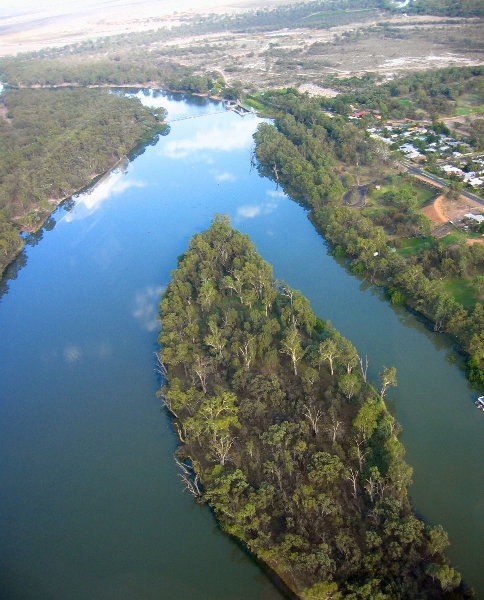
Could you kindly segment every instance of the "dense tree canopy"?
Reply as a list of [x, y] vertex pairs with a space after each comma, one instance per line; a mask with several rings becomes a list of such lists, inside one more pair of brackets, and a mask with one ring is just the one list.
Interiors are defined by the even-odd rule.
[[[448, 565], [443, 552], [449, 542], [441, 527], [429, 528], [413, 515], [406, 492], [413, 470], [403, 461], [404, 449], [396, 437], [401, 429], [387, 409], [381, 396], [368, 382], [354, 346], [328, 324], [317, 319], [304, 296], [283, 282], [273, 282], [271, 267], [261, 259], [248, 237], [230, 228], [227, 218], [216, 216], [210, 229], [192, 238], [161, 300], [160, 369], [166, 378], [161, 394], [179, 432], [180, 446], [177, 453], [184, 483], [194, 495], [211, 504], [224, 530], [243, 541], [258, 557], [269, 564], [302, 598], [396, 599], [463, 598], [459, 574]], [[393, 368], [382, 370], [382, 393], [397, 382]]]
[[[274, 124], [262, 123], [254, 136], [260, 172], [280, 183], [293, 198], [303, 202], [311, 210], [310, 217], [320, 232], [334, 245], [336, 254], [350, 258], [352, 271], [357, 274], [366, 274], [372, 281], [391, 282], [390, 295], [395, 304], [408, 302], [434, 320], [436, 331], [444, 331], [456, 336], [471, 353], [479, 357], [484, 356], [481, 346], [484, 328], [484, 310], [481, 302], [466, 308], [444, 289], [443, 281], [446, 277], [473, 278], [478, 286], [484, 270], [484, 247], [478, 243], [470, 247], [465, 241], [449, 246], [441, 239], [429, 238], [429, 222], [416, 205], [411, 193], [405, 190], [387, 193], [385, 199], [388, 209], [374, 216], [366, 216], [345, 205], [343, 198], [343, 185], [338, 170], [363, 165], [372, 168], [378, 158], [378, 149], [374, 147], [363, 123], [349, 124], [341, 117], [331, 118], [323, 113], [317, 100], [306, 98], [291, 90], [286, 94], [274, 93], [269, 102], [279, 111]], [[400, 239], [418, 237], [427, 239], [419, 252], [406, 257], [395, 251]], [[479, 361], [470, 369], [470, 381], [477, 386], [484, 386], [484, 373], [478, 369]]]
[[68, 89], [54, 90], [7, 90], [3, 92], [0, 119], [0, 273], [22, 247], [19, 230], [33, 231], [43, 222], [60, 200], [85, 186], [93, 177], [106, 171], [146, 136], [152, 136], [157, 131], [164, 131], [161, 122], [165, 115], [164, 109], [150, 109], [143, 107], [139, 100], [111, 94], [104, 90]]

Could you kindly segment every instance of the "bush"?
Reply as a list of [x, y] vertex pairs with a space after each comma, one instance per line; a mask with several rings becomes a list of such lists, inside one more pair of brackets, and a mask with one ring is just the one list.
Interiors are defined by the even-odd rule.
[[365, 267], [364, 263], [359, 261], [354, 261], [351, 267], [351, 272], [356, 275], [360, 274], [364, 274], [366, 270]]
[[387, 290], [387, 294], [389, 298], [392, 305], [404, 305], [406, 302], [406, 296], [396, 288], [391, 288]]
[[337, 245], [334, 249], [332, 253], [334, 257], [345, 257], [346, 255], [346, 251], [344, 247], [340, 245]]

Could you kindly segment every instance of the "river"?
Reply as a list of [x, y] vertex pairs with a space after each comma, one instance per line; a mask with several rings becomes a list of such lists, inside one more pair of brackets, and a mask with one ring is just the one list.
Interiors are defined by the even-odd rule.
[[[191, 235], [208, 227], [215, 211], [230, 214], [233, 226], [250, 235], [261, 255], [273, 265], [275, 275], [307, 295], [316, 314], [331, 322], [370, 359], [370, 379], [376, 382], [383, 365], [397, 367], [399, 386], [389, 392], [389, 406], [404, 427], [403, 440], [414, 475], [410, 492], [413, 504], [427, 522], [443, 524], [452, 542], [448, 556], [484, 599], [484, 416], [472, 404], [474, 396], [461, 371], [447, 360], [451, 347], [448, 337], [431, 332], [405, 309], [390, 307], [379, 290], [348, 274], [343, 265], [332, 258], [301, 207], [250, 167], [249, 152], [258, 118], [230, 113], [206, 115], [222, 110], [222, 105], [202, 98], [188, 98], [139, 92], [144, 103], [166, 106], [172, 131], [57, 210], [41, 237], [26, 248], [27, 265], [20, 269], [22, 259], [10, 269], [0, 307], [1, 402], [0, 407], [0, 599], [5, 600], [222, 600], [274, 600], [283, 598], [270, 579], [242, 549], [219, 531], [208, 507], [198, 507], [183, 490], [172, 457], [177, 444], [166, 413], [160, 412], [154, 356], [159, 325], [156, 319], [158, 299]], [[206, 116], [178, 121], [173, 119], [198, 115]]]

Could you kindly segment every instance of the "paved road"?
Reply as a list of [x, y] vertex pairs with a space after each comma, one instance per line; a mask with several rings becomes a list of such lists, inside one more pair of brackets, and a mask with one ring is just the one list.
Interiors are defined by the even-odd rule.
[[[411, 174], [415, 175], [424, 179], [440, 188], [448, 187], [448, 182], [445, 180], [435, 176], [426, 173], [416, 166], [410, 165], [402, 161], [398, 163], [408, 171]], [[461, 192], [461, 196], [468, 199], [476, 202], [484, 206], [484, 200], [472, 193], [465, 190]]]

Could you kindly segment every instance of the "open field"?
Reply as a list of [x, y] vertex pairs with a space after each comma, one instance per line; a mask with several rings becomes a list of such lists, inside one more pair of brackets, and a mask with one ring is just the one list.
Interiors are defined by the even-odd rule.
[[450, 200], [444, 196], [441, 202], [441, 210], [446, 215], [448, 220], [456, 222], [462, 219], [466, 213], [471, 212], [475, 214], [481, 214], [484, 210], [483, 205], [461, 196], [458, 200]]
[[271, 8], [288, 2], [284, 0], [263, 0], [259, 2], [252, 0], [208, 0], [180, 0], [174, 5], [166, 0], [136, 0], [134, 11], [132, 3], [121, 0], [87, 0], [80, 4], [77, 0], [66, 0], [61, 3], [55, 3], [48, 0], [40, 0], [34, 5], [26, 0], [15, 2], [11, 0], [4, 0], [0, 28], [0, 55], [9, 55], [63, 45], [101, 37], [134, 32], [141, 32], [156, 29], [163, 26], [176, 26], [184, 18], [188, 18], [198, 14], [239, 12], [252, 9]]
[[[241, 81], [245, 85], [252, 85], [259, 90], [274, 87], [302, 86], [309, 84], [331, 89], [331, 79], [372, 72], [379, 73], [384, 81], [409, 71], [451, 66], [468, 66], [484, 64], [484, 51], [465, 48], [460, 52], [459, 41], [465, 30], [472, 36], [484, 38], [484, 26], [479, 23], [464, 25], [459, 21], [427, 17], [407, 17], [396, 16], [387, 22], [397, 29], [397, 34], [375, 26], [381, 17], [378, 13], [369, 13], [366, 17], [366, 23], [351, 23], [327, 29], [299, 29], [250, 34], [216, 34], [175, 39], [166, 44], [173, 59], [204, 72], [213, 67], [223, 74], [227, 82]], [[437, 34], [440, 41], [435, 43], [434, 38]]]
[[431, 204], [427, 206], [422, 209], [422, 213], [435, 223], [442, 224], [450, 221], [442, 207], [442, 203], [444, 198], [445, 197], [441, 195]]
[[[163, 50], [168, 59], [193, 68], [199, 73], [219, 71], [230, 85], [237, 80], [247, 87], [262, 89], [273, 87], [300, 86], [312, 93], [319, 91], [316, 86], [322, 87], [328, 95], [332, 94], [331, 79], [372, 72], [379, 73], [383, 80], [391, 79], [405, 72], [440, 67], [484, 64], [484, 25], [481, 21], [422, 16], [390, 15], [373, 10], [354, 11], [354, 17], [345, 11], [345, 24], [323, 29], [302, 28], [253, 33], [220, 32], [186, 36], [152, 43], [150, 49]], [[64, 45], [110, 35], [155, 30], [162, 26], [174, 28], [196, 15], [221, 14], [247, 11], [256, 8], [273, 8], [288, 3], [281, 0], [267, 0], [257, 4], [254, 0], [237, 0], [229, 4], [224, 0], [214, 0], [209, 8], [202, 0], [195, 10], [189, 0], [180, 0], [174, 12], [172, 3], [141, 0], [136, 4], [136, 16], [122, 0], [108, 0], [104, 4], [97, 0], [89, 0], [81, 7], [68, 0], [59, 8], [37, 8], [30, 12], [20, 9], [3, 19], [0, 26], [0, 56]]]
[[465, 115], [484, 113], [483, 101], [480, 93], [474, 92], [466, 93], [459, 97], [456, 108], [455, 112], [455, 116], [467, 116]]
[[466, 308], [473, 306], [478, 300], [482, 300], [482, 294], [479, 294], [470, 277], [463, 278], [452, 278], [444, 280], [442, 284], [443, 290], [451, 294], [454, 299]]

